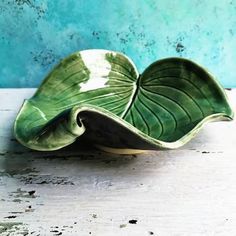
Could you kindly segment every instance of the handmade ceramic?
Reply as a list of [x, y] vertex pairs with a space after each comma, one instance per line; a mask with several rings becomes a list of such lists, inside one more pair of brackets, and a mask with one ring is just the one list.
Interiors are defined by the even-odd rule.
[[29, 148], [37, 150], [56, 150], [75, 142], [80, 136], [94, 145], [108, 152], [123, 153], [135, 153], [144, 150], [156, 150], [162, 148], [177, 148], [185, 144], [196, 135], [204, 124], [211, 121], [228, 120], [233, 119], [233, 113], [228, 103], [224, 90], [212, 76], [203, 68], [190, 60], [179, 58], [169, 58], [157, 61], [152, 64], [140, 75], [132, 61], [122, 53], [104, 50], [85, 50], [73, 54], [60, 62], [49, 74], [32, 98], [25, 100], [15, 122], [14, 130], [17, 140]]

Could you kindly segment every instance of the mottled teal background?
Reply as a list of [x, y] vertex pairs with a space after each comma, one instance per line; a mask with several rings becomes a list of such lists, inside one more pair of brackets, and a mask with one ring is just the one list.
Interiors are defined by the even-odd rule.
[[236, 87], [236, 77], [235, 73], [236, 63], [236, 0], [230, 0], [132, 0], [27, 0], [0, 0], [0, 87], [37, 87], [48, 72], [60, 59], [75, 51], [90, 48], [104, 48], [123, 52], [133, 59], [141, 73], [149, 64], [158, 59], [173, 56], [186, 57], [192, 59], [206, 67], [214, 74], [225, 87]]

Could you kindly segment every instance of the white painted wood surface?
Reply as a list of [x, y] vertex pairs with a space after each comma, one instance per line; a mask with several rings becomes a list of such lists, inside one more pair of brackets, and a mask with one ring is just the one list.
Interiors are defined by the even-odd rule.
[[[12, 134], [12, 127], [16, 114], [25, 98], [29, 98], [33, 93], [35, 89], [0, 89], [0, 96], [0, 235], [50, 235], [61, 235], [134, 236], [156, 235], [160, 236], [219, 235], [236, 235], [236, 121], [208, 124], [190, 143], [177, 150], [153, 152], [135, 156], [124, 156], [107, 154], [94, 150], [86, 150], [78, 151], [74, 146], [61, 151], [48, 153], [32, 151], [23, 147], [17, 143]], [[235, 111], [236, 105], [236, 90], [227, 91]], [[129, 223], [130, 220], [137, 220], [136, 224]]]

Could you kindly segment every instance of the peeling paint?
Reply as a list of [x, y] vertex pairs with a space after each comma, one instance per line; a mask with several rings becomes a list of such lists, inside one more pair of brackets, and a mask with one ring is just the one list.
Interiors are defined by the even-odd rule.
[[22, 225], [24, 224], [20, 222], [0, 222], [0, 233], [2, 236], [15, 235], [21, 235], [23, 236], [28, 234], [28, 230], [27, 230], [26, 226]]

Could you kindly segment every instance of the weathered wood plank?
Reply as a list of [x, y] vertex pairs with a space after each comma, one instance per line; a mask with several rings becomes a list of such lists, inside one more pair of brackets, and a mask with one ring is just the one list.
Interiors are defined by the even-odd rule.
[[[209, 123], [194, 140], [178, 150], [152, 152], [136, 156], [123, 156], [107, 154], [94, 150], [90, 147], [79, 151], [76, 145], [57, 152], [36, 152], [25, 148], [18, 144], [12, 135], [12, 125], [17, 112], [24, 99], [30, 97], [35, 89], [0, 89], [0, 229], [1, 235], [28, 235], [110, 235], [168, 235], [236, 235], [236, 130], [236, 122]], [[236, 108], [236, 89], [228, 92], [233, 107]]]

